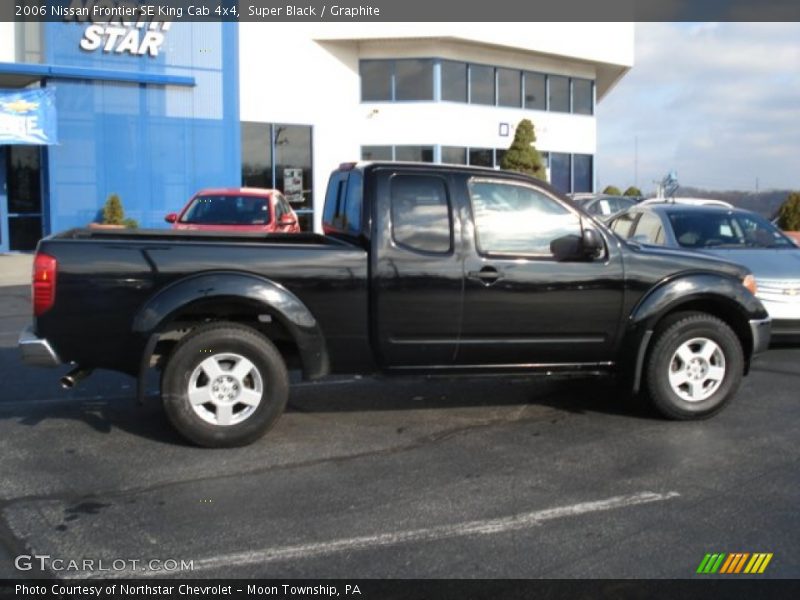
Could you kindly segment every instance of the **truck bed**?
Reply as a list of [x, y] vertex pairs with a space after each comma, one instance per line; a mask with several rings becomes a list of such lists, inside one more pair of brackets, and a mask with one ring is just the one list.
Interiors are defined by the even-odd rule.
[[348, 245], [341, 240], [314, 233], [272, 233], [268, 234], [243, 232], [239, 233], [226, 233], [210, 231], [191, 231], [160, 229], [105, 229], [75, 228], [55, 235], [49, 238], [59, 240], [129, 240], [133, 242], [147, 242], [151, 241], [177, 243], [184, 241], [189, 242], [222, 242], [229, 243], [239, 241], [245, 243], [258, 242], [268, 244], [343, 246]]

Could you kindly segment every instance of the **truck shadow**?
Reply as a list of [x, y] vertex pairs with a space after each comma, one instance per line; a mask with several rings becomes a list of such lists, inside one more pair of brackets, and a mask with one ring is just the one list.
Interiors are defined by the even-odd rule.
[[[536, 405], [575, 414], [599, 413], [637, 418], [649, 418], [656, 417], [647, 402], [640, 398], [633, 398], [621, 392], [610, 378], [597, 377], [575, 378], [514, 377], [482, 376], [455, 378], [400, 377], [368, 377], [353, 383], [327, 384], [323, 382], [317, 384], [293, 386], [287, 411], [311, 413], [383, 411]], [[337, 387], [345, 388], [342, 393], [336, 393]]]
[[[654, 417], [644, 403], [628, 400], [616, 390], [611, 381], [600, 378], [556, 380], [537, 378], [471, 377], [467, 378], [385, 377], [366, 377], [358, 380], [330, 381], [292, 386], [287, 413], [360, 413], [383, 411], [429, 410], [455, 408], [488, 408], [510, 406], [540, 406], [571, 414], [599, 413], [634, 418]], [[125, 376], [100, 370], [73, 390], [61, 390], [57, 381], [68, 368], [45, 370], [22, 365], [16, 348], [0, 347], [0, 377], [5, 383], [0, 392], [0, 420], [14, 420], [21, 425], [34, 428], [45, 422], [70, 421], [81, 423], [98, 433], [109, 434], [116, 430], [138, 437], [170, 445], [189, 445], [171, 426], [155, 393], [148, 394], [145, 405], [139, 406], [135, 399], [135, 381]], [[147, 386], [151, 392], [157, 391], [157, 376]]]

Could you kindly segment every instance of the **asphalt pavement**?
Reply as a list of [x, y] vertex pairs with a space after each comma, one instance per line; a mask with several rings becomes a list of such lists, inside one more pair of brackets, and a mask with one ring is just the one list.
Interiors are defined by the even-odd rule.
[[[385, 578], [692, 578], [705, 553], [773, 553], [765, 573], [735, 577], [797, 578], [800, 573], [800, 500], [797, 434], [800, 415], [800, 348], [776, 348], [759, 358], [735, 401], [718, 416], [703, 422], [678, 423], [662, 420], [641, 404], [618, 398], [611, 384], [598, 380], [369, 378], [293, 386], [289, 410], [265, 439], [243, 449], [211, 450], [189, 446], [171, 429], [153, 394], [144, 408], [135, 404], [133, 379], [100, 371], [69, 392], [58, 388], [61, 369], [39, 369], [22, 366], [16, 351], [16, 334], [30, 319], [28, 286], [10, 285], [0, 291], [0, 578], [29, 576], [40, 572], [16, 570], [13, 559], [21, 555], [47, 555], [65, 561], [42, 573], [64, 577], [127, 576]], [[86, 558], [114, 566], [110, 571], [70, 570], [68, 561]]]

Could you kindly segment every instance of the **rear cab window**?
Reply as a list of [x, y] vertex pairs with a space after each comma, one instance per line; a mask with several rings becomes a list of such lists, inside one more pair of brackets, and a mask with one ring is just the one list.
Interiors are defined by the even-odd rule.
[[432, 175], [404, 174], [394, 174], [390, 180], [391, 222], [392, 240], [398, 245], [417, 252], [444, 254], [451, 253], [453, 246], [453, 229], [451, 211], [446, 182], [440, 177]]
[[360, 170], [336, 170], [330, 177], [323, 214], [323, 231], [327, 234], [344, 234], [350, 236], [359, 236], [362, 232], [363, 210], [363, 176]]

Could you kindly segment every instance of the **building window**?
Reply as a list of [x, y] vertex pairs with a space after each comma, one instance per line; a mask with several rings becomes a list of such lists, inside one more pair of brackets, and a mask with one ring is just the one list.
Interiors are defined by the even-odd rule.
[[297, 213], [300, 220], [301, 229], [305, 231], [313, 231], [313, 198], [312, 131], [311, 126], [245, 122], [241, 123], [242, 153], [242, 169], [241, 180], [243, 186], [252, 187], [274, 188], [280, 190]]
[[490, 148], [469, 148], [469, 164], [473, 166], [479, 166], [492, 168], [494, 165], [494, 151]]
[[307, 126], [289, 125], [273, 125], [276, 173], [276, 187], [281, 190], [286, 198], [295, 209], [311, 209], [312, 163], [312, 149], [311, 128]]
[[548, 110], [559, 112], [570, 112], [570, 82], [569, 78], [561, 76], [551, 76], [548, 77], [549, 97]]
[[405, 146], [395, 146], [395, 160], [400, 161], [408, 161], [433, 163], [433, 146], [403, 145]]
[[391, 160], [393, 159], [391, 146], [361, 146], [361, 160]]
[[593, 82], [589, 80], [577, 79], [572, 79], [572, 85], [573, 93], [572, 112], [576, 114], [593, 115]]
[[498, 97], [498, 105], [508, 107], [521, 107], [521, 73], [517, 70], [498, 68], [497, 73]]
[[[361, 86], [361, 101], [432, 101], [436, 100], [486, 105], [591, 115], [594, 111], [594, 82], [589, 79], [572, 78], [561, 75], [550, 75], [508, 68], [437, 59], [397, 59], [393, 60], [364, 60], [360, 62]], [[440, 91], [438, 98], [434, 92], [437, 77]], [[434, 69], [436, 63], [440, 68]]]
[[392, 61], [361, 61], [360, 65], [361, 85], [361, 91], [362, 101], [392, 101]]
[[462, 165], [467, 164], [467, 148], [461, 147], [455, 147], [443, 146], [441, 149], [441, 162], [449, 164], [460, 164]]
[[478, 65], [470, 65], [469, 69], [470, 95], [470, 103], [474, 104], [495, 105], [495, 71], [493, 67]]
[[524, 108], [531, 110], [546, 110], [546, 76], [543, 74], [527, 72], [524, 75]]
[[593, 155], [575, 154], [573, 157], [573, 180], [572, 193], [593, 192]]
[[41, 22], [25, 22], [19, 21], [14, 24], [15, 28], [15, 53], [17, 62], [28, 63], [42, 63], [43, 46], [42, 42], [43, 34]]
[[243, 122], [241, 126], [242, 160], [242, 184], [247, 187], [254, 187], [269, 188], [273, 187], [271, 129], [271, 125], [262, 123], [251, 123]]
[[433, 61], [428, 59], [395, 60], [395, 101], [419, 101], [433, 101]]
[[445, 181], [439, 177], [411, 175], [394, 175], [391, 180], [391, 207], [392, 237], [397, 244], [416, 251], [441, 254], [450, 252], [452, 248], [452, 226], [446, 190]]
[[553, 153], [550, 153], [550, 183], [559, 190], [564, 193], [571, 193], [571, 155], [564, 153]]
[[466, 103], [468, 98], [467, 89], [467, 67], [466, 63], [447, 61], [441, 61], [441, 99], [445, 101], [463, 102]]

